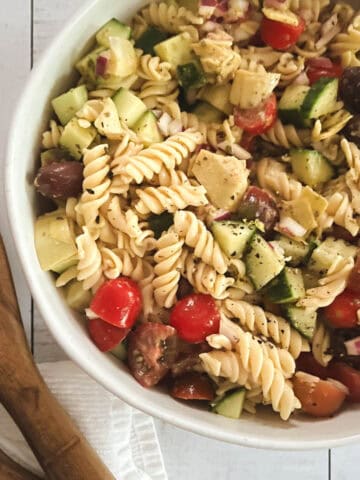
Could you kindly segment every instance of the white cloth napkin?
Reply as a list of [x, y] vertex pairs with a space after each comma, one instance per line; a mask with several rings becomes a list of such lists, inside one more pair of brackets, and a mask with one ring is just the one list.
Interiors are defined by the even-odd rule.
[[[95, 382], [71, 362], [59, 362], [39, 365], [39, 369], [50, 389], [77, 424], [89, 442], [93, 446], [115, 477], [120, 480], [167, 480], [165, 469], [154, 425], [152, 418], [134, 409], [115, 397]], [[9, 456], [29, 470], [40, 475], [41, 470], [36, 460], [19, 431], [5, 410], [0, 404], [0, 448]]]

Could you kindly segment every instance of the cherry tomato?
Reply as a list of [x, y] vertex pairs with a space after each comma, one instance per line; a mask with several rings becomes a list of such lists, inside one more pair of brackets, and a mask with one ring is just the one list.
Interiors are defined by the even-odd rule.
[[237, 213], [241, 219], [254, 220], [258, 219], [263, 223], [266, 231], [271, 231], [279, 219], [279, 211], [273, 198], [264, 190], [255, 186], [250, 186], [246, 192], [239, 206]]
[[130, 330], [129, 329], [119, 328], [116, 327], [99, 319], [94, 319], [89, 321], [88, 326], [89, 333], [91, 338], [100, 351], [105, 352], [110, 351], [126, 338]]
[[331, 78], [340, 78], [343, 73], [343, 69], [341, 65], [337, 63], [333, 63], [329, 58], [323, 57], [318, 57], [320, 58], [309, 59], [307, 63], [307, 75], [310, 81], [311, 85], [315, 83], [319, 80], [324, 77]]
[[170, 315], [170, 323], [177, 331], [180, 338], [190, 343], [199, 343], [205, 341], [207, 336], [218, 333], [220, 322], [220, 314], [213, 298], [209, 295], [197, 294], [192, 294], [177, 302]]
[[91, 310], [100, 318], [106, 322], [120, 328], [131, 328], [135, 322], [142, 308], [141, 292], [135, 282], [128, 278], [124, 277], [108, 281], [101, 286], [96, 293], [90, 305]]
[[360, 294], [360, 255], [358, 255], [353, 269], [348, 280], [348, 284], [347, 286], [348, 290], [349, 290], [355, 293]]
[[133, 332], [129, 335], [128, 354], [128, 363], [131, 373], [139, 383], [145, 387], [150, 387], [155, 385], [168, 373], [169, 369], [176, 357], [176, 332], [174, 328], [170, 326], [157, 323], [147, 323], [141, 325]]
[[207, 342], [204, 342], [196, 344], [192, 344], [179, 340], [178, 345], [178, 354], [175, 361], [171, 367], [171, 373], [173, 377], [181, 376], [188, 372], [193, 371], [201, 367], [201, 361], [199, 355], [203, 353], [211, 351], [211, 348]]
[[309, 374], [313, 375], [322, 379], [325, 379], [329, 377], [329, 372], [327, 367], [324, 367], [317, 362], [311, 352], [303, 352], [300, 356], [296, 361], [296, 366], [298, 371], [302, 371]]
[[244, 131], [254, 135], [259, 135], [269, 130], [274, 124], [277, 118], [277, 102], [275, 94], [271, 94], [269, 98], [264, 101], [260, 106], [249, 109], [242, 109], [236, 108], [234, 111], [234, 116], [236, 125], [244, 130]]
[[360, 308], [360, 297], [355, 295], [354, 293], [348, 290], [346, 290], [335, 299], [329, 306], [325, 308], [324, 313], [326, 319], [329, 324], [334, 328], [352, 328], [357, 326], [358, 319], [357, 316], [357, 312]]
[[170, 392], [171, 396], [179, 399], [186, 400], [205, 400], [210, 401], [214, 399], [214, 391], [210, 379], [205, 375], [193, 372], [191, 372], [175, 379]]
[[268, 45], [275, 49], [280, 50], [286, 50], [295, 44], [303, 32], [305, 28], [305, 23], [303, 19], [299, 17], [299, 22], [297, 26], [287, 24], [282, 22], [274, 21], [264, 17], [261, 24], [260, 28], [260, 32], [262, 40]]
[[334, 378], [344, 384], [349, 390], [349, 394], [348, 399], [353, 402], [360, 402], [360, 371], [357, 370], [343, 363], [335, 363], [330, 365], [329, 370], [329, 377]]
[[338, 411], [342, 405], [347, 395], [346, 393], [346, 389], [329, 381], [321, 380], [317, 377], [300, 372], [295, 375], [294, 382], [294, 391], [296, 396], [300, 401], [304, 412], [316, 417], [329, 417]]

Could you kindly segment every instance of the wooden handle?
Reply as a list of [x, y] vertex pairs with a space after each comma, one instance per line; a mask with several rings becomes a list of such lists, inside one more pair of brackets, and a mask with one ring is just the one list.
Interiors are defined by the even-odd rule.
[[116, 480], [108, 470], [46, 386], [35, 364], [28, 348], [24, 332], [22, 327], [16, 295], [3, 243], [0, 237], [0, 401], [15, 421], [28, 442], [49, 480]]
[[3, 452], [0, 449], [0, 480], [40, 480], [40, 478], [32, 473], [26, 470], [21, 466], [16, 463], [11, 459]]

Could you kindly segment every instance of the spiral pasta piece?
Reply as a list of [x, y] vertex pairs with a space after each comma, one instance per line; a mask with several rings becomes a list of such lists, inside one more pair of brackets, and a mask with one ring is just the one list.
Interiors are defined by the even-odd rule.
[[194, 249], [194, 255], [199, 258], [205, 263], [214, 267], [217, 272], [223, 274], [226, 272], [229, 261], [212, 235], [207, 229], [204, 223], [195, 216], [194, 213], [187, 211], [177, 211], [174, 216], [174, 227], [176, 232], [185, 240], [185, 244]]
[[138, 95], [139, 98], [142, 99], [145, 104], [149, 109], [153, 109], [158, 107], [164, 104], [175, 101], [178, 97], [179, 93], [178, 83], [177, 80], [161, 81], [147, 80], [142, 86]]
[[301, 183], [289, 175], [286, 171], [286, 166], [276, 161], [271, 158], [265, 157], [257, 165], [257, 178], [259, 183], [262, 188], [266, 189], [280, 197], [281, 199], [289, 201], [297, 199], [301, 194], [303, 187]]
[[275, 145], [283, 147], [287, 149], [294, 147], [300, 148], [309, 144], [310, 142], [310, 134], [305, 130], [301, 131], [296, 129], [293, 125], [284, 125], [279, 118], [277, 119], [273, 127], [264, 134], [261, 135], [261, 138]]
[[89, 290], [95, 286], [101, 279], [102, 275], [102, 258], [97, 244], [87, 227], [83, 227], [83, 233], [76, 238], [76, 245], [77, 245], [79, 261], [77, 267], [78, 272], [77, 277], [77, 281], [82, 281], [84, 290]]
[[337, 296], [341, 294], [346, 288], [348, 278], [354, 266], [354, 259], [350, 257], [346, 259], [342, 258], [334, 262], [328, 271], [325, 277], [319, 280], [319, 286], [306, 291], [306, 296], [296, 304], [301, 307], [317, 309], [325, 307], [331, 304]]
[[141, 13], [147, 24], [159, 27], [169, 33], [178, 33], [181, 31], [181, 27], [188, 25], [201, 25], [204, 21], [202, 17], [194, 14], [190, 11], [183, 7], [178, 7], [177, 5], [151, 2], [149, 6], [144, 9]]
[[223, 304], [224, 312], [228, 317], [235, 318], [239, 321], [240, 325], [249, 331], [266, 338], [270, 339], [278, 345], [289, 351], [294, 358], [298, 358], [301, 352], [307, 349], [307, 343], [297, 331], [283, 318], [264, 311], [262, 308], [248, 303], [244, 301], [236, 301], [228, 299]]
[[159, 174], [163, 166], [169, 169], [173, 169], [177, 166], [181, 165], [182, 161], [188, 157], [202, 142], [202, 137], [201, 133], [194, 131], [190, 129], [170, 137], [162, 143], [155, 144], [136, 155], [129, 158], [125, 167], [123, 177], [129, 184], [133, 181], [138, 184], [142, 183], [144, 179], [151, 180], [155, 174]]
[[83, 106], [76, 114], [77, 117], [81, 119], [86, 120], [91, 123], [95, 122], [99, 115], [100, 115], [104, 108], [104, 102], [105, 101], [96, 99], [94, 100], [88, 100]]
[[[359, 148], [355, 144], [348, 141], [347, 139], [343, 138], [341, 141], [341, 149], [344, 154], [346, 161], [348, 165], [349, 169], [345, 176], [345, 180], [346, 184], [350, 191], [351, 195], [351, 206], [356, 214], [360, 214], [360, 153]], [[356, 231], [355, 227], [353, 231]]]
[[234, 285], [235, 281], [233, 278], [218, 273], [214, 268], [195, 257], [191, 252], [184, 251], [182, 271], [183, 275], [198, 293], [209, 294], [213, 296], [213, 298], [220, 300], [226, 298], [229, 294], [229, 288]]
[[171, 75], [170, 71], [171, 67], [171, 64], [167, 62], [162, 62], [160, 58], [156, 56], [152, 56], [148, 54], [141, 55], [138, 70], [138, 74], [141, 79], [157, 82], [166, 82], [171, 79]]
[[344, 228], [350, 232], [352, 236], [356, 236], [358, 234], [360, 227], [357, 221], [354, 217], [354, 214], [352, 206], [351, 201], [347, 192], [343, 191], [339, 191], [327, 197], [328, 205], [326, 213], [328, 224], [328, 228], [334, 223]]
[[341, 33], [337, 36], [333, 42], [330, 47], [332, 55], [336, 56], [340, 56], [349, 52], [353, 52], [356, 57], [356, 53], [360, 51], [360, 15], [357, 15], [349, 26], [346, 33]]
[[316, 142], [332, 138], [332, 137], [340, 132], [346, 125], [351, 119], [353, 115], [343, 108], [341, 108], [329, 114], [316, 121], [311, 134], [312, 142]]
[[277, 73], [281, 75], [281, 78], [279, 84], [282, 87], [286, 87], [296, 79], [305, 68], [305, 62], [304, 58], [297, 56], [297, 57], [290, 53], [283, 53], [275, 67], [272, 70], [273, 73]]
[[170, 308], [175, 304], [179, 281], [181, 276], [180, 272], [182, 265], [182, 248], [184, 243], [175, 232], [170, 231], [162, 236], [156, 243], [156, 247], [157, 251], [154, 256], [156, 264], [154, 268], [155, 276], [153, 282], [154, 294], [157, 305], [161, 307]]
[[60, 138], [63, 132], [63, 127], [59, 125], [53, 120], [51, 120], [49, 126], [49, 130], [43, 133], [42, 138], [42, 145], [45, 149], [49, 149], [56, 148], [59, 146]]

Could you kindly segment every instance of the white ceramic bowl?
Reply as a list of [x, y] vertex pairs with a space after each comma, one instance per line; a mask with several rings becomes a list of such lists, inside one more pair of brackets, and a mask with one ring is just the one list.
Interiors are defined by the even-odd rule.
[[7, 205], [14, 240], [29, 284], [36, 302], [51, 332], [70, 358], [107, 389], [131, 405], [177, 426], [203, 435], [232, 443], [261, 448], [278, 449], [297, 449], [329, 448], [360, 439], [360, 405], [347, 408], [334, 418], [316, 421], [301, 416], [284, 423], [274, 413], [264, 413], [254, 416], [246, 415], [239, 421], [224, 418], [176, 401], [159, 390], [146, 390], [135, 381], [124, 366], [110, 356], [101, 353], [90, 340], [78, 318], [69, 310], [55, 286], [53, 277], [40, 269], [34, 246], [34, 221], [36, 213], [35, 193], [32, 185], [41, 136], [50, 116], [49, 100], [70, 86], [74, 63], [90, 45], [89, 40], [97, 29], [114, 15], [127, 21], [144, 2], [140, 0], [117, 1], [111, 0], [97, 0], [92, 2], [77, 15], [52, 44], [31, 76], [19, 104], [10, 132], [6, 170], [6, 183]]

